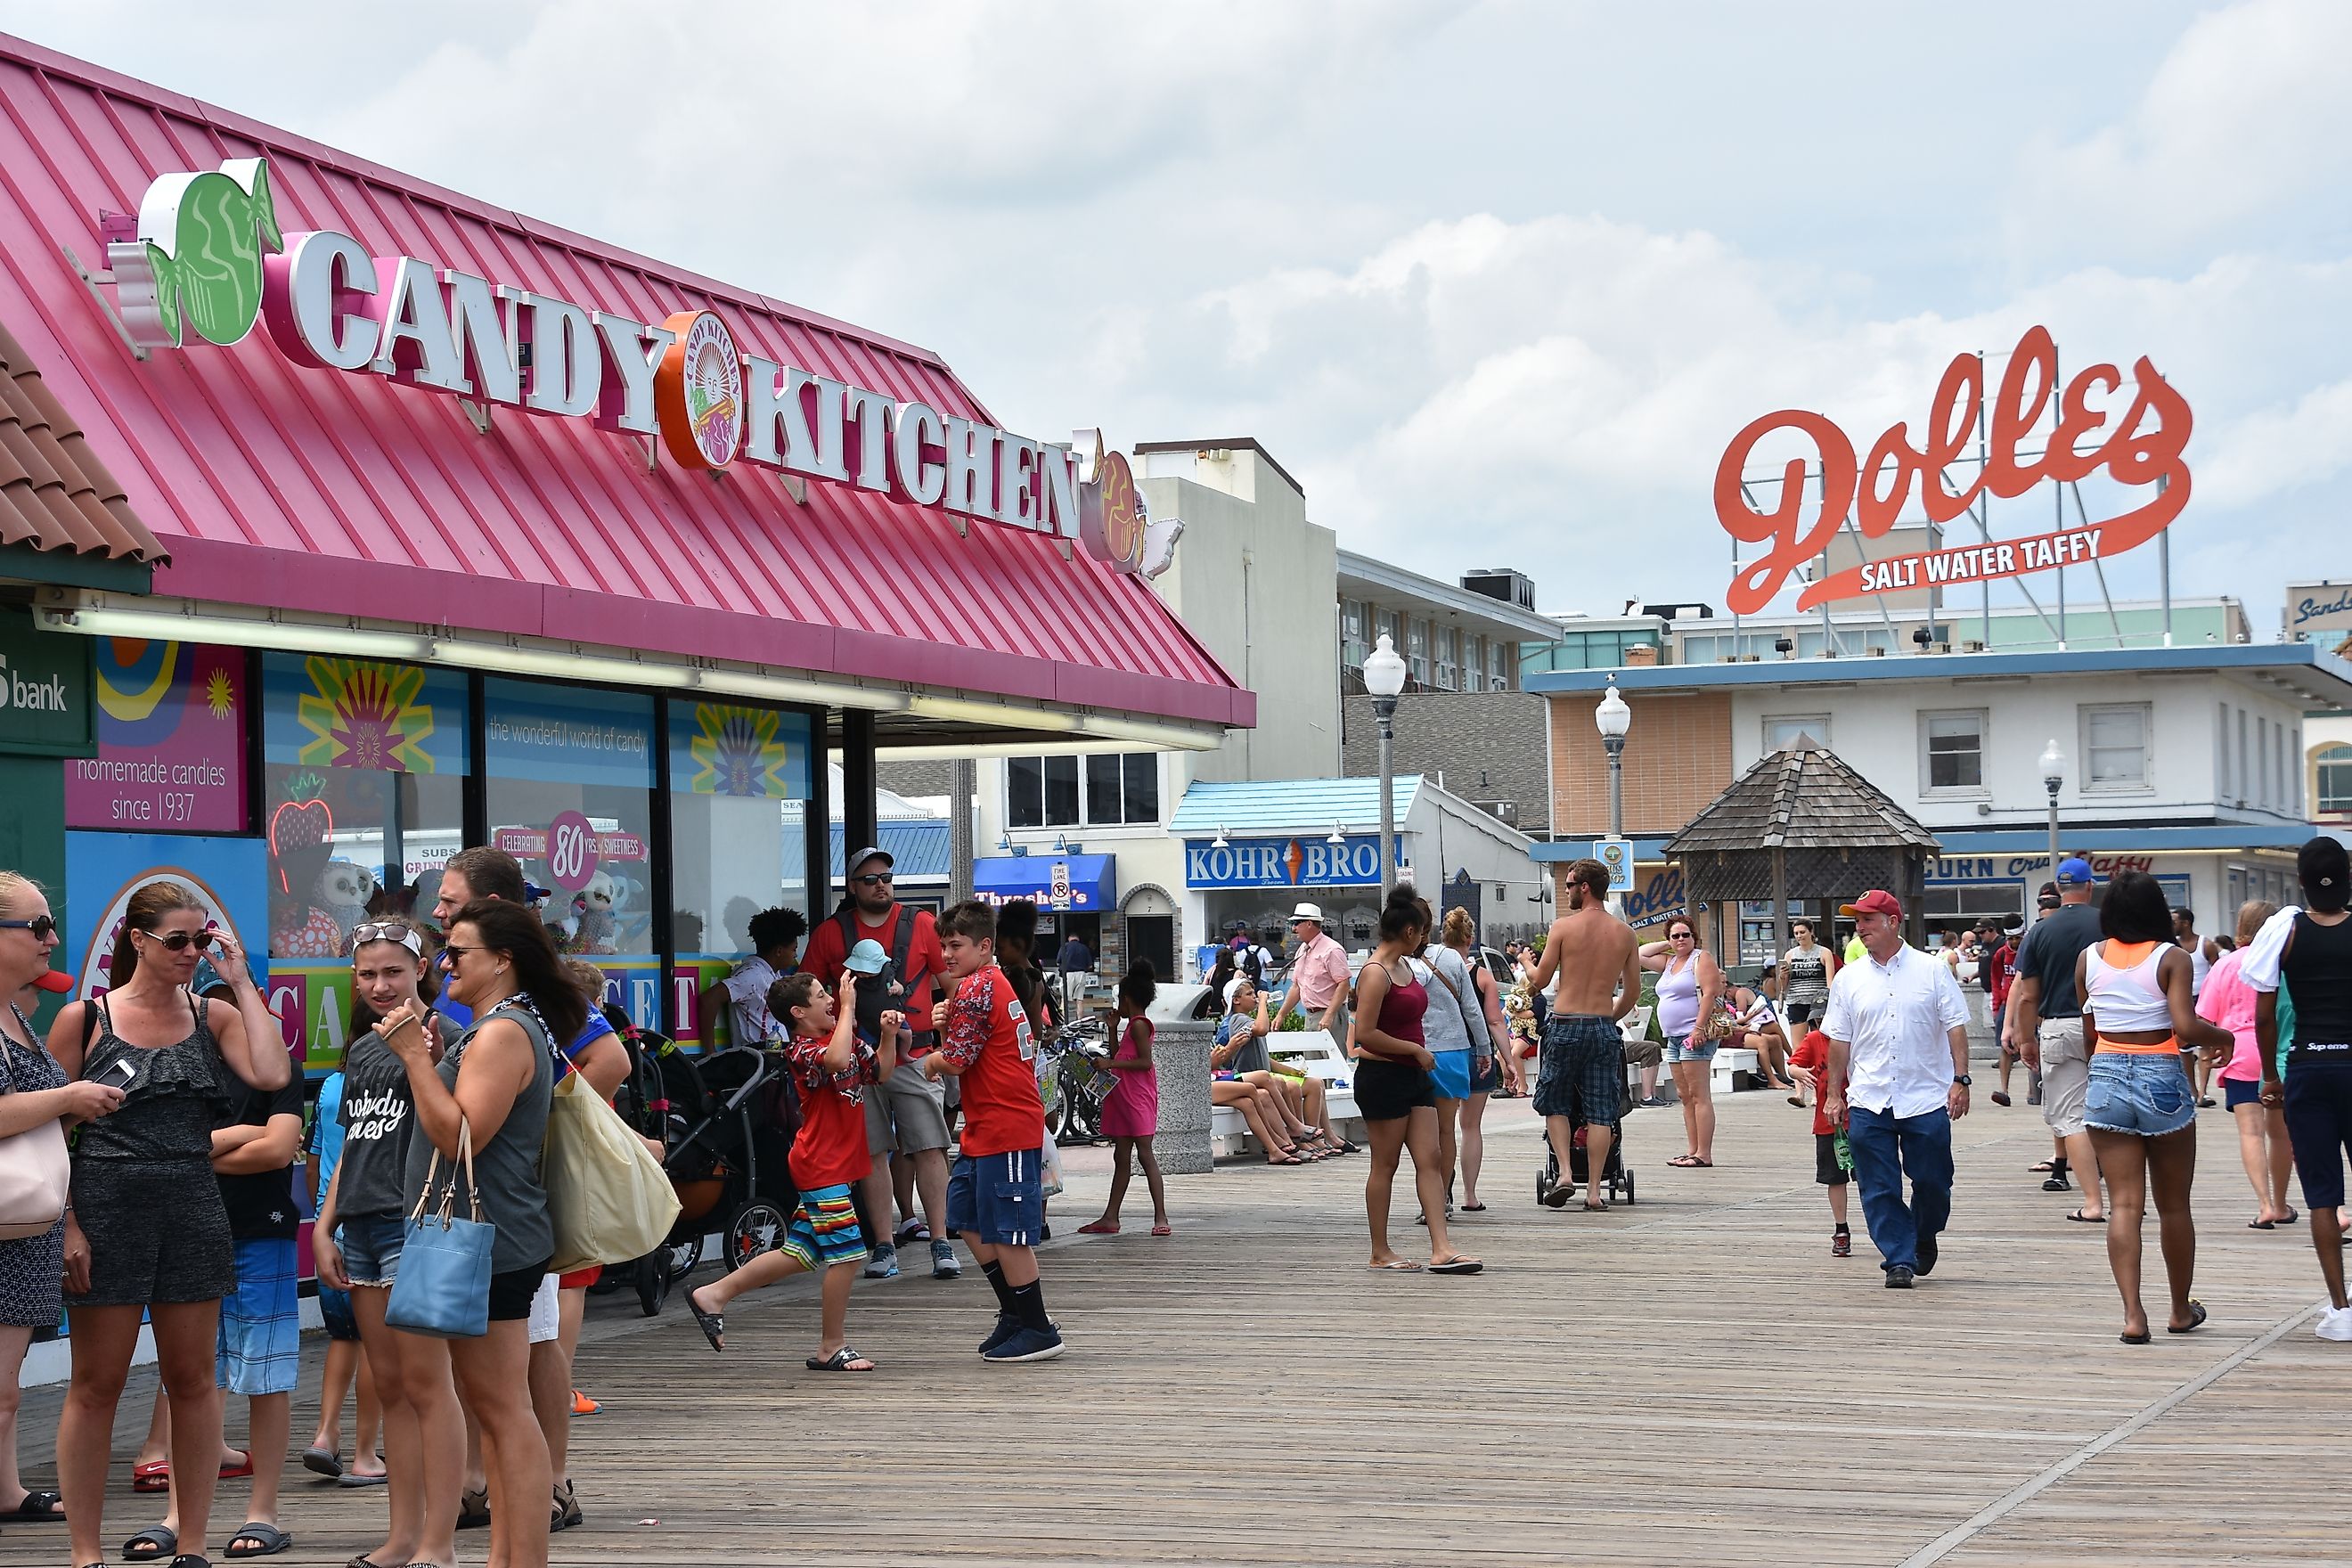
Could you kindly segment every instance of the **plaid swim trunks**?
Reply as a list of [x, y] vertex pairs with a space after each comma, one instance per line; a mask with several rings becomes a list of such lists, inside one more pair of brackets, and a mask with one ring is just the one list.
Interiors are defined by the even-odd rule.
[[802, 1192], [798, 1205], [777, 1248], [797, 1259], [803, 1268], [814, 1272], [836, 1265], [864, 1262], [869, 1256], [856, 1216], [850, 1188], [845, 1184]]
[[1577, 1125], [1613, 1125], [1618, 1120], [1622, 1091], [1624, 1053], [1622, 1035], [1615, 1020], [1597, 1016], [1555, 1015], [1547, 1022], [1541, 1041], [1538, 1080], [1533, 1104], [1538, 1116], [1562, 1116]]
[[289, 1393], [295, 1388], [300, 1369], [299, 1315], [294, 1239], [289, 1237], [244, 1239], [235, 1242], [236, 1285], [222, 1300], [217, 1332], [216, 1381], [219, 1387], [244, 1395]]

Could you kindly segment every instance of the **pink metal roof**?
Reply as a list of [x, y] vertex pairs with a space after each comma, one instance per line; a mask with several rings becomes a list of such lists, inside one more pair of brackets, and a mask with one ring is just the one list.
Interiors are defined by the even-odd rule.
[[989, 416], [936, 354], [477, 202], [236, 115], [0, 34], [0, 314], [173, 555], [157, 594], [548, 637], [922, 683], [1188, 721], [1249, 725], [1255, 704], [1146, 586], [1044, 536], [978, 522], [961, 538], [947, 515], [837, 484], [812, 483], [795, 505], [775, 475], [738, 466], [719, 481], [665, 464], [647, 473], [638, 444], [577, 420], [498, 411], [488, 435], [478, 434], [454, 400], [367, 376], [295, 367], [258, 331], [232, 349], [202, 344], [135, 361], [64, 257], [102, 266], [98, 212], [133, 212], [153, 176], [266, 154], [282, 228], [337, 228], [367, 244], [650, 321], [695, 306], [719, 310], [745, 350], [960, 415]]

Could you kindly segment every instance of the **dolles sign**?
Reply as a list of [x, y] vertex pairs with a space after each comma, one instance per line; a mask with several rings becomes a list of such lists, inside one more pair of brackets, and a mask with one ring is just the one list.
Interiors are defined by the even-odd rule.
[[125, 332], [142, 348], [181, 348], [192, 336], [223, 347], [241, 342], [258, 321], [278, 351], [297, 364], [372, 376], [541, 416], [593, 418], [599, 428], [654, 438], [679, 467], [717, 471], [737, 461], [814, 480], [848, 485], [977, 520], [1075, 539], [1121, 572], [1143, 570], [1142, 542], [1089, 528], [1078, 453], [740, 350], [722, 317], [693, 309], [646, 322], [401, 255], [374, 255], [353, 237], [333, 230], [280, 232], [266, 158], [230, 160], [215, 171], [163, 175], [148, 188], [133, 224], [110, 219], [107, 251]]

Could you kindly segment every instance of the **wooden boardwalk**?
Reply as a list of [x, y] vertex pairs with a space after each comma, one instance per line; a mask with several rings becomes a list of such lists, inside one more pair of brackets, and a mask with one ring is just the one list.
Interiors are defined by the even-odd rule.
[[[2201, 1333], [2126, 1348], [2099, 1229], [2061, 1221], [2070, 1205], [2023, 1173], [2049, 1147], [2036, 1111], [1987, 1108], [1960, 1124], [1958, 1213], [1937, 1275], [1908, 1295], [1885, 1291], [1865, 1237], [1850, 1261], [1828, 1257], [1826, 1209], [1811, 1180], [1810, 1115], [1758, 1092], [1724, 1103], [1717, 1169], [1678, 1173], [1679, 1113], [1640, 1111], [1627, 1124], [1641, 1203], [1598, 1216], [1532, 1206], [1538, 1146], [1523, 1101], [1494, 1108], [1486, 1214], [1464, 1218], [1458, 1238], [1490, 1264], [1481, 1278], [1373, 1275], [1363, 1268], [1360, 1157], [1298, 1171], [1240, 1166], [1171, 1182], [1178, 1235], [1077, 1238], [1103, 1178], [1075, 1168], [1045, 1267], [1050, 1302], [1074, 1349], [1052, 1364], [988, 1368], [971, 1352], [991, 1321], [983, 1284], [909, 1278], [859, 1289], [852, 1338], [885, 1365], [870, 1379], [808, 1373], [814, 1300], [800, 1284], [737, 1303], [728, 1354], [714, 1358], [677, 1305], [649, 1321], [616, 1297], [596, 1300], [579, 1376], [605, 1410], [573, 1426], [573, 1471], [591, 1524], [556, 1539], [561, 1563], [1358, 1564], [1483, 1563], [2305, 1564], [2352, 1558], [2352, 1350], [2311, 1336], [2318, 1285], [2304, 1227], [2256, 1233], [2229, 1121], [2207, 1113], [2200, 1186]], [[288, 1479], [290, 1563], [339, 1563], [374, 1542], [381, 1496], [318, 1486], [296, 1468]], [[110, 1542], [155, 1517], [122, 1474], [145, 1415], [145, 1376], [124, 1404]], [[47, 1478], [57, 1394], [29, 1394], [23, 1421], [28, 1474]], [[6, 1527], [0, 1564], [61, 1563], [63, 1533]], [[233, 1528], [241, 1492], [228, 1487], [215, 1513]]]

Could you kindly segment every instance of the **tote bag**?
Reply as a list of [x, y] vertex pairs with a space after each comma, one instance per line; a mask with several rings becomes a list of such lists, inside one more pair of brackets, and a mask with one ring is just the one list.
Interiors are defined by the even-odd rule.
[[[461, 1118], [459, 1155], [434, 1206], [440, 1156], [436, 1148], [420, 1196], [407, 1221], [397, 1274], [386, 1305], [385, 1319], [389, 1326], [423, 1336], [446, 1339], [479, 1337], [487, 1333], [495, 1226], [483, 1221], [474, 1175], [470, 1126]], [[460, 1163], [468, 1194], [470, 1218], [455, 1218], [454, 1210]]]
[[612, 1108], [599, 1098], [578, 1072], [567, 1073], [553, 1089], [542, 1152], [541, 1173], [554, 1238], [551, 1272], [566, 1273], [597, 1265], [614, 1265], [640, 1258], [662, 1246], [680, 1213], [680, 1203], [661, 1164]]
[[[69, 1194], [70, 1163], [61, 1120], [54, 1119], [0, 1141], [0, 1242], [46, 1235], [63, 1216]], [[16, 1092], [5, 1046], [0, 1046], [0, 1092]]]

